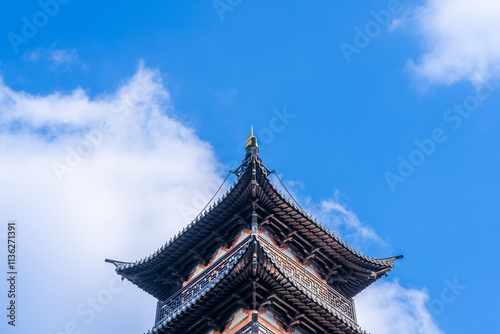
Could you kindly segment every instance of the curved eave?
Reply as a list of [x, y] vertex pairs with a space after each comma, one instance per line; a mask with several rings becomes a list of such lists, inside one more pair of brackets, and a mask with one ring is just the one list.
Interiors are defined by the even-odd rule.
[[[154, 273], [167, 269], [178, 261], [203, 240], [210, 236], [218, 227], [232, 219], [235, 214], [243, 207], [252, 201], [252, 189], [251, 185], [252, 171], [250, 162], [243, 171], [235, 184], [214, 204], [179, 233], [152, 254], [143, 259], [133, 262], [123, 262], [107, 260], [115, 265], [117, 273], [137, 285], [143, 290], [159, 299], [164, 298], [166, 293], [160, 283], [154, 283]], [[269, 179], [267, 169], [261, 165], [261, 161], [255, 160], [256, 170], [255, 177], [257, 184], [256, 197], [267, 206], [273, 206], [286, 213], [281, 215], [288, 218], [314, 246], [320, 248], [331, 258], [349, 267], [356, 267], [358, 271], [372, 274], [369, 278], [354, 280], [346, 289], [352, 297], [381, 277], [393, 268], [393, 263], [399, 256], [383, 259], [376, 259], [370, 258], [356, 251], [321, 224], [283, 195]]]
[[[239, 295], [234, 289], [238, 289], [242, 284], [236, 284], [239, 280], [248, 281], [251, 269], [252, 256], [249, 250], [255, 245], [254, 252], [259, 252], [258, 260], [259, 268], [255, 276], [280, 289], [278, 301], [288, 307], [293, 304], [293, 310], [302, 310], [311, 322], [315, 322], [322, 326], [328, 326], [337, 331], [342, 329], [342, 333], [359, 334], [368, 334], [360, 326], [339, 312], [333, 311], [307, 296], [302, 290], [273, 264], [258, 241], [254, 239], [245, 253], [240, 258], [234, 268], [223, 275], [215, 282], [201, 295], [185, 305], [177, 311], [173, 315], [160, 320], [152, 329], [144, 334], [159, 333], [184, 333], [187, 326], [191, 325], [193, 320], [197, 318], [210, 317], [211, 309], [211, 303], [218, 304], [224, 299]], [[242, 306], [238, 303], [225, 301], [230, 309], [224, 309], [225, 313], [229, 314]], [[260, 302], [268, 300], [269, 296], [260, 296]], [[202, 328], [198, 328], [196, 332], [203, 332]], [[273, 301], [268, 305], [274, 305]]]
[[260, 187], [273, 202], [276, 206], [281, 207], [286, 206], [292, 209], [287, 214], [312, 232], [316, 236], [321, 239], [324, 244], [329, 246], [337, 252], [342, 254], [344, 258], [362, 267], [372, 270], [380, 270], [393, 267], [393, 262], [397, 259], [403, 257], [400, 255], [382, 259], [375, 259], [367, 256], [357, 251], [346, 243], [323, 225], [306, 212], [297, 206], [296, 204], [281, 193], [265, 174], [261, 174], [264, 182], [259, 183]]

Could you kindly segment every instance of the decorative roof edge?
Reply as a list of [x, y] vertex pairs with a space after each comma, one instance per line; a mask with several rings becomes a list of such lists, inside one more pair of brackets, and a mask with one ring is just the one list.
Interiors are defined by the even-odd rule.
[[292, 207], [306, 219], [311, 223], [323, 231], [327, 235], [331, 237], [348, 251], [352, 254], [364, 260], [375, 264], [393, 266], [392, 263], [397, 259], [403, 258], [403, 255], [398, 255], [386, 258], [375, 259], [364, 254], [354, 249], [341, 239], [332, 231], [323, 224], [315, 219], [304, 210], [300, 207], [296, 201], [292, 201], [284, 195], [281, 192], [276, 186], [269, 178], [266, 174], [267, 180], [273, 188], [280, 198]]
[[[398, 259], [403, 258], [403, 255], [398, 255], [386, 258], [375, 259], [364, 254], [354, 249], [341, 239], [332, 231], [323, 224], [315, 219], [299, 206], [296, 201], [292, 201], [283, 194], [270, 179], [269, 176], [272, 172], [261, 162], [257, 160], [257, 165], [261, 168], [266, 179], [278, 196], [311, 223], [321, 230], [353, 255], [363, 260], [373, 264], [382, 265], [393, 267], [393, 262]], [[241, 177], [246, 171], [250, 161], [244, 161], [238, 169], [242, 168], [237, 175], [238, 179], [217, 201], [213, 203], [178, 233], [173, 236], [172, 238], [150, 255], [134, 262], [128, 262], [106, 259], [105, 261], [115, 265], [115, 271], [119, 273], [120, 271], [134, 267], [150, 261], [154, 259], [166, 249], [174, 242], [181, 237], [195, 225], [211, 212], [227, 197], [231, 194], [232, 190], [236, 188], [239, 183], [242, 179]]]
[[123, 270], [131, 268], [142, 264], [152, 260], [160, 254], [166, 249], [174, 242], [181, 237], [195, 225], [216, 208], [225, 198], [229, 196], [232, 191], [242, 179], [238, 178], [238, 180], [232, 185], [229, 188], [217, 201], [213, 203], [205, 210], [180, 231], [172, 237], [165, 244], [160, 247], [154, 252], [148, 256], [134, 262], [126, 262], [106, 259], [105, 262], [112, 263], [116, 266], [115, 271], [119, 272]]

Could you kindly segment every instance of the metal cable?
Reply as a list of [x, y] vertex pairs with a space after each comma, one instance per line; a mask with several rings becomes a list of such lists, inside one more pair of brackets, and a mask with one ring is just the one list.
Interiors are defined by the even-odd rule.
[[269, 173], [271, 174], [274, 173], [277, 178], [282, 186], [292, 199], [301, 210], [304, 211], [303, 209], [297, 201], [289, 191], [279, 177], [275, 170], [273, 170]]
[[227, 180], [228, 178], [234, 171], [230, 170], [229, 171], [223, 182], [215, 193], [209, 201], [196, 217], [195, 217], [193, 221], [195, 221], [205, 210], [210, 204], [212, 201], [216, 196]]

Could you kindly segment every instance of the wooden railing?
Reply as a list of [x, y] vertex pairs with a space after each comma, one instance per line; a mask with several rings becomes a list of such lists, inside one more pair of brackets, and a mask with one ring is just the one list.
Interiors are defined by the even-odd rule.
[[264, 250], [275, 266], [279, 268], [298, 288], [316, 302], [323, 304], [328, 308], [330, 307], [338, 311], [356, 323], [356, 319], [354, 303], [316, 277], [299, 264], [263, 238], [259, 237], [259, 243], [264, 246]]
[[[302, 292], [317, 303], [325, 308], [335, 315], [337, 312], [346, 317], [344, 320], [350, 323], [354, 327], [359, 327], [356, 323], [356, 319], [354, 303], [316, 277], [296, 262], [270, 243], [261, 237], [258, 237], [258, 241], [263, 247], [266, 254], [274, 265]], [[238, 245], [233, 248], [229, 252], [219, 259], [206, 270], [166, 300], [158, 304], [155, 325], [155, 327], [165, 320], [169, 321], [190, 306], [200, 298], [226, 275], [237, 263], [250, 244], [252, 237], [249, 237]]]
[[198, 277], [195, 278], [185, 286], [170, 297], [157, 305], [156, 321], [155, 322], [157, 325], [164, 320], [181, 313], [184, 308], [188, 307], [200, 297], [205, 295], [206, 291], [213, 287], [218, 281], [234, 267], [249, 245], [250, 243], [251, 237], [249, 237], [237, 246], [236, 246], [213, 264]]

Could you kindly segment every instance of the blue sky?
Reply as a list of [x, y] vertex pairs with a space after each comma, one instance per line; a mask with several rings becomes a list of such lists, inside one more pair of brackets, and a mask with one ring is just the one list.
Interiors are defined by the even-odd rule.
[[94, 1], [13, 1], [2, 5], [0, 43], [0, 197], [2, 257], [8, 220], [16, 220], [19, 227], [19, 318], [15, 330], [2, 321], [0, 327], [14, 333], [102, 333], [121, 329], [140, 334], [154, 324], [154, 301], [133, 286], [117, 285], [112, 266], [103, 262], [104, 258], [135, 260], [150, 254], [188, 223], [205, 204], [230, 168], [235, 168], [243, 157], [243, 144], [253, 123], [265, 165], [276, 170], [299, 203], [362, 252], [377, 258], [405, 254], [387, 278], [357, 297], [359, 323], [371, 333], [457, 333], [496, 332], [493, 314], [500, 296], [494, 279], [500, 272], [495, 264], [498, 239], [500, 168], [500, 82], [500, 5], [491, 1], [448, 0], [292, 3], [284, 1], [198, 1], [98, 2]]

